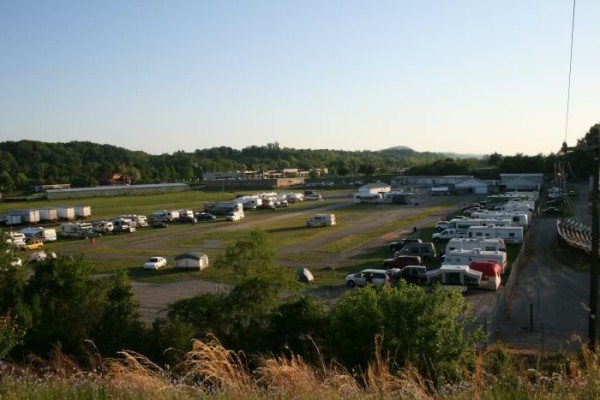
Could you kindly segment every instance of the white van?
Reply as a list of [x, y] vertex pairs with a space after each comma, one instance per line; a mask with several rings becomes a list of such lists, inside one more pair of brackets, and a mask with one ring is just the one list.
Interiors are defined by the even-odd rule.
[[467, 250], [472, 250], [477, 248], [482, 250], [489, 251], [506, 251], [506, 246], [504, 240], [500, 239], [501, 238], [484, 239], [460, 238], [456, 238], [450, 240], [447, 245], [445, 251], [447, 253], [451, 251], [460, 249]]
[[482, 239], [489, 239], [496, 238], [503, 239], [505, 243], [522, 243], [523, 239], [523, 227], [517, 226], [498, 227], [480, 226], [469, 227], [467, 234], [467, 238]]
[[309, 219], [306, 223], [307, 227], [326, 226], [332, 226], [336, 225], [336, 221], [335, 214], [318, 214]]

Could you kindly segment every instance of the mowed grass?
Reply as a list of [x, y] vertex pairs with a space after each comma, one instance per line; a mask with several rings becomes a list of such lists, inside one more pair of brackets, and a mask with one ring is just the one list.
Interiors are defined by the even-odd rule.
[[[142, 229], [132, 234], [105, 235], [93, 242], [75, 239], [63, 239], [47, 246], [49, 250], [62, 254], [82, 254], [99, 273], [111, 273], [117, 270], [126, 270], [132, 279], [157, 283], [193, 279], [204, 279], [222, 283], [231, 283], [236, 279], [231, 269], [211, 267], [203, 271], [178, 271], [173, 268], [175, 256], [188, 251], [200, 251], [207, 254], [213, 264], [225, 246], [242, 237], [256, 226], [265, 230], [283, 266], [281, 274], [292, 274], [296, 268], [308, 266], [312, 271], [319, 285], [333, 285], [343, 283], [343, 277], [358, 268], [380, 266], [382, 259], [391, 255], [384, 242], [374, 249], [367, 248], [346, 260], [332, 270], [324, 270], [328, 259], [355, 249], [386, 235], [411, 228], [422, 219], [447, 209], [451, 203], [412, 210], [406, 206], [387, 205], [383, 206], [351, 204], [349, 191], [337, 190], [326, 192], [326, 201], [298, 203], [276, 211], [258, 210], [247, 211], [244, 221], [232, 223], [222, 219], [212, 222], [201, 221], [196, 226], [173, 224], [167, 229]], [[144, 214], [163, 209], [201, 209], [206, 201], [232, 200], [235, 194], [230, 192], [212, 191], [207, 192], [191, 191], [158, 195], [82, 199], [66, 201], [14, 203], [2, 204], [3, 209], [41, 207], [53, 204], [86, 204], [92, 207], [93, 219], [110, 218], [129, 213]], [[315, 213], [314, 209], [335, 213], [339, 224], [333, 227], [313, 228], [306, 227], [306, 220]], [[158, 271], [145, 271], [141, 268], [145, 260], [152, 256], [165, 256], [168, 260], [169, 267]], [[408, 212], [405, 218], [385, 220], [391, 209], [402, 209]], [[376, 218], [384, 222], [365, 229], [360, 228], [362, 224], [368, 224]]]

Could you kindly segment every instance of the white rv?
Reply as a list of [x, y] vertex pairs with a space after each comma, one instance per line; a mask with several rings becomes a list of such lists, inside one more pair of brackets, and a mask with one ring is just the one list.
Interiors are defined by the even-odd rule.
[[332, 226], [336, 225], [336, 221], [335, 214], [318, 214], [309, 219], [306, 223], [307, 227], [328, 226]]
[[117, 219], [112, 221], [113, 228], [113, 232], [126, 232], [131, 233], [136, 231], [136, 226], [135, 228], [134, 223], [132, 220], [123, 218], [119, 218]]
[[476, 226], [468, 228], [467, 237], [477, 239], [489, 239], [496, 238], [503, 239], [505, 243], [522, 243], [523, 239], [523, 227], [517, 226], [497, 227]]
[[[263, 199], [258, 197], [259, 196], [243, 196], [245, 197], [240, 197], [235, 199], [234, 202], [236, 202], [242, 205], [244, 209], [255, 209], [263, 204]], [[270, 199], [272, 198], [270, 197], [266, 197]]]
[[463, 250], [459, 249], [448, 252], [444, 255], [444, 265], [468, 265], [472, 262], [491, 262], [496, 263], [502, 267], [502, 273], [506, 269], [507, 261], [507, 257], [506, 252], [500, 251], [487, 251], [478, 249], [468, 250]]
[[93, 232], [93, 226], [89, 223], [61, 223], [61, 228], [60, 235], [67, 237], [84, 238], [90, 235], [91, 232]]
[[459, 249], [468, 250], [479, 249], [487, 251], [506, 251], [506, 246], [504, 240], [498, 238], [488, 239], [456, 238], [450, 240], [446, 246], [445, 252], [447, 253], [451, 251]]
[[511, 221], [511, 225], [515, 225], [524, 227], [528, 226], [530, 221], [527, 214], [520, 212], [513, 212], [491, 211], [483, 211], [479, 212], [474, 212], [471, 216], [478, 218], [497, 218], [508, 219]]
[[38, 227], [31, 228], [25, 228], [20, 231], [23, 233], [27, 239], [32, 238], [40, 239], [44, 242], [55, 241], [57, 240], [57, 234], [55, 229], [46, 228]]

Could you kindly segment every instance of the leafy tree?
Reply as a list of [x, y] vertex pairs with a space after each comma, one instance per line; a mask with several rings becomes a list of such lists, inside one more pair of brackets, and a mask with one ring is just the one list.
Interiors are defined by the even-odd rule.
[[13, 349], [21, 344], [24, 336], [25, 332], [11, 316], [9, 313], [4, 315], [0, 315], [0, 360], [6, 357]]
[[4, 191], [5, 192], [11, 192], [15, 190], [15, 185], [10, 173], [6, 170], [5, 170], [0, 173], [0, 190]]

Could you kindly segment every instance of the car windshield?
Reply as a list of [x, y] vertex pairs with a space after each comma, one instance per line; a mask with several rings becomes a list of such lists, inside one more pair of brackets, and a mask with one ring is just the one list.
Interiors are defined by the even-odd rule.
[[155, 258], [151, 258], [147, 261], [150, 262], [158, 262], [159, 260], [158, 258], [154, 257]]

